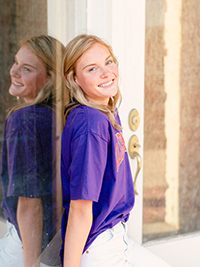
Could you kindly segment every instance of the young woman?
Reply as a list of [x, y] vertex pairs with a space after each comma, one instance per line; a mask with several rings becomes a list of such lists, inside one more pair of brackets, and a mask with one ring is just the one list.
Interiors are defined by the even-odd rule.
[[110, 46], [98, 37], [90, 35], [80, 35], [75, 38], [66, 46], [64, 58], [64, 75], [66, 88], [72, 97], [66, 107], [66, 123], [62, 138], [61, 171], [62, 180], [64, 213], [61, 227], [62, 231], [63, 245], [61, 251], [61, 257], [64, 267], [115, 266], [141, 266], [168, 267], [166, 263], [128, 238], [126, 232], [126, 223], [129, 217], [129, 213], [134, 204], [134, 188], [128, 158], [126, 146], [123, 138], [120, 121], [116, 106], [120, 102], [121, 97], [118, 85], [118, 64]]
[[[56, 123], [55, 108], [57, 91], [62, 90], [61, 75], [61, 63], [64, 46], [55, 38], [48, 36], [42, 35], [25, 40], [21, 42], [20, 48], [15, 56], [14, 63], [10, 70], [11, 82], [9, 93], [17, 98], [21, 102], [15, 106], [10, 110], [5, 123], [2, 153], [2, 169], [1, 174], [3, 193], [2, 207], [4, 215], [7, 220], [8, 232], [5, 237], [0, 240], [0, 266], [11, 267], [9, 266], [24, 267], [39, 266], [39, 256], [55, 234], [57, 225], [57, 220], [55, 212], [56, 208], [56, 198], [54, 190], [56, 183], [56, 146], [58, 142], [55, 131]], [[52, 259], [48, 259], [50, 264]]]

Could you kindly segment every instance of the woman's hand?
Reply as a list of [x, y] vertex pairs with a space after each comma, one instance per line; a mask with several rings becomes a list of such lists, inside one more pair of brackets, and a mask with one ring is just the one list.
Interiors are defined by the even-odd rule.
[[80, 267], [81, 258], [84, 247], [90, 231], [92, 224], [93, 217], [92, 214], [92, 201], [82, 200], [71, 200], [70, 205], [69, 215], [67, 227], [65, 236], [64, 257], [64, 267]]

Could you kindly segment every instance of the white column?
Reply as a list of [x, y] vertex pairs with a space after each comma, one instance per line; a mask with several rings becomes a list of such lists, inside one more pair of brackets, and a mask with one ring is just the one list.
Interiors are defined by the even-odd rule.
[[78, 34], [87, 32], [87, 0], [73, 0], [68, 1], [64, 0], [47, 0], [48, 20], [48, 34], [49, 34], [57, 38], [65, 45], [73, 38]]
[[165, 133], [167, 141], [166, 148], [166, 180], [169, 187], [166, 192], [166, 212], [165, 221], [178, 229], [179, 225], [179, 166], [180, 124], [180, 74], [181, 54], [180, 56], [181, 48], [181, 14], [182, 0], [167, 0], [166, 3], [167, 9], [165, 15], [165, 30], [164, 34], [166, 50], [166, 55], [164, 61], [165, 85], [165, 90], [167, 98], [165, 104]]

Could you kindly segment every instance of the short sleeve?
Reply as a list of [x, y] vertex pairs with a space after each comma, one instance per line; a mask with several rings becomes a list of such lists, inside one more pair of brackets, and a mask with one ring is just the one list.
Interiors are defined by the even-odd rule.
[[108, 145], [106, 140], [102, 139], [99, 135], [88, 131], [76, 138], [71, 144], [71, 163], [69, 167], [70, 187], [70, 196], [72, 200], [81, 199], [89, 200], [97, 202], [99, 198], [100, 193], [103, 181], [103, 178], [106, 166], [107, 156], [107, 149]]
[[[49, 195], [52, 191], [51, 187], [52, 179], [52, 160], [51, 156], [52, 152], [51, 136], [51, 132], [47, 134], [39, 125], [34, 124], [34, 120], [30, 120], [25, 123], [21, 123], [20, 127], [16, 127], [13, 131], [9, 131], [9, 135], [6, 136], [7, 152], [7, 160], [9, 181], [7, 193], [7, 197], [22, 197], [39, 198], [45, 195]], [[47, 152], [48, 153], [44, 153], [44, 145], [42, 141], [40, 131], [48, 140], [48, 144], [49, 148]]]

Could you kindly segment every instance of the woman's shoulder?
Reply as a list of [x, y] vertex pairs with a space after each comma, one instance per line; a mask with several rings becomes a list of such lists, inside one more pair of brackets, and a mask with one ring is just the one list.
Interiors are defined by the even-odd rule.
[[84, 134], [87, 132], [91, 132], [89, 133], [95, 134], [106, 137], [108, 133], [109, 124], [110, 124], [109, 120], [106, 114], [94, 108], [93, 108], [86, 106], [80, 105], [71, 111], [67, 119], [65, 127], [71, 129], [74, 133], [79, 134]]
[[83, 122], [87, 123], [90, 128], [93, 126], [101, 125], [106, 124], [106, 126], [109, 122], [107, 115], [97, 109], [86, 106], [81, 105], [76, 108], [70, 113], [70, 119], [75, 119], [83, 123]]
[[6, 122], [7, 131], [13, 131], [11, 132], [18, 130], [24, 130], [24, 128], [30, 128], [34, 127], [35, 128], [39, 128], [43, 127], [43, 125], [48, 123], [53, 120], [52, 119], [52, 110], [49, 108], [42, 105], [34, 105], [26, 107], [25, 107], [18, 110], [9, 115], [6, 121]]
[[17, 118], [23, 120], [24, 118], [28, 118], [30, 119], [38, 115], [46, 116], [46, 114], [51, 113], [53, 109], [49, 106], [46, 106], [42, 104], [36, 104], [38, 105], [33, 105], [25, 107], [22, 108], [17, 110], [9, 115], [8, 120], [12, 120]]

